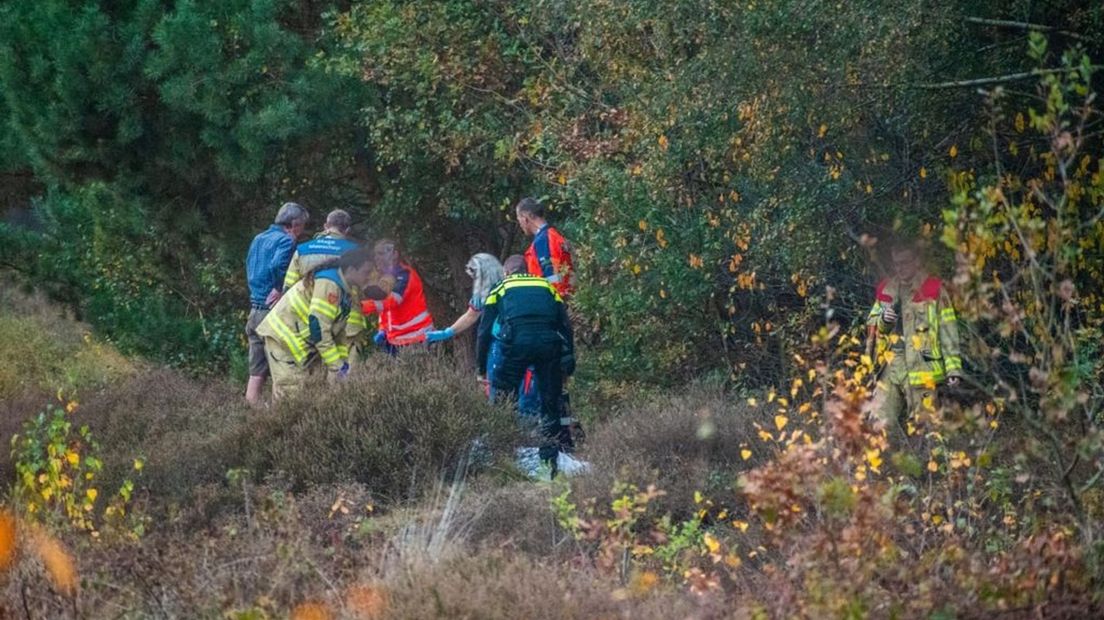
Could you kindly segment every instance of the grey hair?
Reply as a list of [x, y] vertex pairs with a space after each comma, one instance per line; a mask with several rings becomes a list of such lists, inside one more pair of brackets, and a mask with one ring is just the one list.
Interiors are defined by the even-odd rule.
[[309, 211], [304, 207], [294, 202], [287, 202], [282, 205], [277, 214], [274, 222], [278, 225], [285, 226], [289, 226], [300, 220], [309, 220]]
[[473, 278], [473, 299], [485, 300], [493, 287], [505, 278], [503, 266], [495, 256], [485, 253], [478, 253], [471, 257], [466, 266], [468, 274]]

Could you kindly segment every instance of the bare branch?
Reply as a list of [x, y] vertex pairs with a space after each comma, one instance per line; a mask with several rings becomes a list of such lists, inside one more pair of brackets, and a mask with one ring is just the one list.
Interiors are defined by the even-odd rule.
[[1030, 30], [1034, 30], [1042, 32], [1054, 32], [1073, 39], [1080, 40], [1087, 40], [1084, 36], [1074, 32], [1064, 30], [1060, 30], [1053, 27], [1035, 23], [974, 17], [966, 17], [963, 21], [973, 24], [1006, 28]]

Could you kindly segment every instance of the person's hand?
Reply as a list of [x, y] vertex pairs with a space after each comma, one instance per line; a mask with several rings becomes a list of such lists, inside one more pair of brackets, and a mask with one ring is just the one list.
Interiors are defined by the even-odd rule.
[[388, 294], [384, 289], [377, 285], [369, 285], [361, 288], [361, 294], [364, 298], [375, 301], [384, 300]]
[[266, 298], [265, 302], [267, 306], [272, 307], [278, 302], [282, 295], [281, 291], [276, 289], [272, 289]]
[[373, 338], [373, 342], [378, 346], [382, 347], [386, 345], [387, 341], [386, 333], [382, 329], [375, 334]]
[[426, 333], [426, 343], [432, 343], [439, 342], [448, 340], [454, 337], [455, 333], [451, 326], [443, 330], [434, 330]]
[[951, 388], [957, 388], [961, 383], [961, 377], [957, 375], [952, 375], [947, 378], [947, 386]]
[[336, 372], [336, 377], [341, 380], [345, 379], [349, 376], [350, 366], [346, 360], [342, 365]]
[[895, 311], [892, 306], [885, 306], [882, 313], [882, 321], [888, 324], [892, 324], [896, 323], [899, 317]]

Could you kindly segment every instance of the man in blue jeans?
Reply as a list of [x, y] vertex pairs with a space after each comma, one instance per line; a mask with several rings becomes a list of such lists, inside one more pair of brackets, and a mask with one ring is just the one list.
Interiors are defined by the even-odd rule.
[[245, 398], [250, 405], [258, 404], [268, 373], [268, 368], [263, 339], [256, 331], [274, 304], [279, 300], [288, 267], [295, 249], [296, 240], [303, 232], [309, 219], [309, 212], [298, 203], [288, 202], [281, 206], [272, 225], [253, 239], [246, 260], [246, 271], [250, 294], [251, 308], [245, 329], [249, 345], [249, 376]]

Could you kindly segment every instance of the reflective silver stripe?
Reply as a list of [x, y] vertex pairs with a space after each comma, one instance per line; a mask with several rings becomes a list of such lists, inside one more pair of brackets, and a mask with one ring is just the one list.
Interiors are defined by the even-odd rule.
[[429, 314], [428, 311], [424, 311], [409, 321], [400, 325], [392, 325], [390, 329], [400, 331], [404, 329], [412, 327], [429, 318]]
[[430, 324], [425, 327], [410, 333], [388, 339], [391, 344], [396, 345], [402, 345], [425, 341], [425, 334], [433, 329], [433, 325]]
[[563, 280], [559, 274], [555, 274], [546, 278], [547, 282], [554, 284], [559, 283]]

